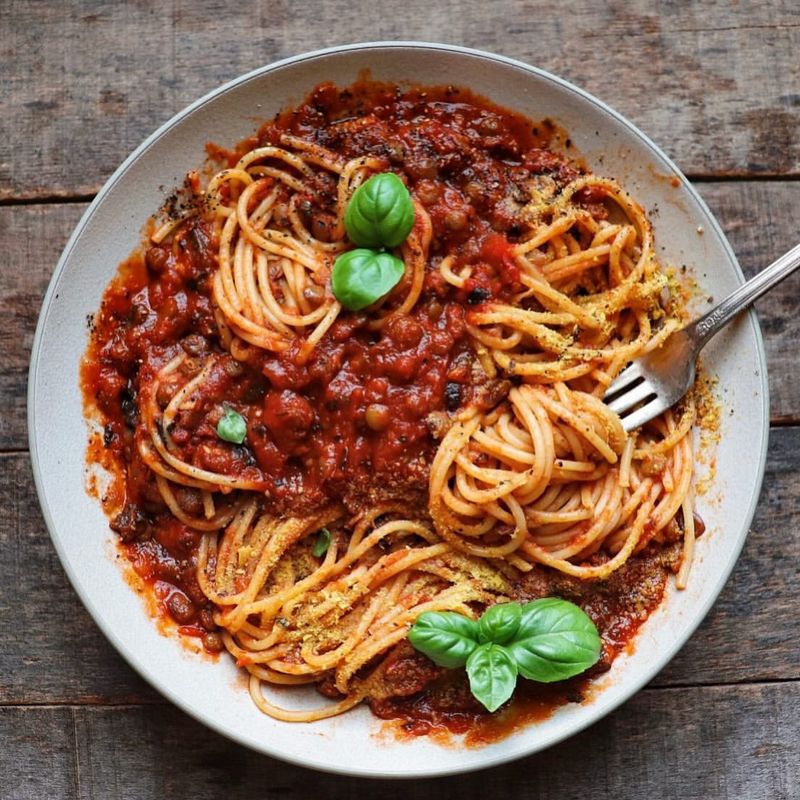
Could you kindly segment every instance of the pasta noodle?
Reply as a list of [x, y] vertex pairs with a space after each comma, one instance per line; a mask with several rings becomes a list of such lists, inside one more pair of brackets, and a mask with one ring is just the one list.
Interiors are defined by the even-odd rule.
[[[227, 157], [228, 165], [196, 189], [193, 205], [152, 232], [143, 273], [109, 289], [87, 359], [92, 394], [108, 419], [106, 437], [126, 467], [127, 503], [112, 523], [139, 563], [179, 587], [166, 603], [175, 619], [195, 626], [210, 650], [225, 648], [249, 675], [251, 696], [262, 712], [284, 721], [314, 721], [397, 694], [392, 658], [423, 611], [454, 611], [473, 617], [490, 605], [518, 598], [526, 575], [553, 574], [586, 587], [608, 581], [639, 556], [681, 543], [677, 583], [686, 586], [696, 535], [692, 490], [695, 408], [693, 398], [629, 435], [601, 398], [625, 364], [655, 348], [682, 323], [682, 299], [656, 258], [652, 226], [640, 205], [615, 181], [579, 170], [551, 151], [504, 132], [512, 119], [475, 100], [452, 108], [422, 95], [380, 94], [367, 105], [345, 97], [342, 108], [317, 121], [332, 93], [322, 95]], [[344, 213], [354, 193], [372, 174], [397, 171], [411, 190], [415, 224], [396, 254], [405, 272], [390, 292], [358, 313], [346, 310], [330, 286], [335, 259], [351, 248]], [[333, 701], [312, 711], [283, 709], [263, 687], [315, 684]], [[225, 413], [246, 425], [240, 438], [221, 432]]]

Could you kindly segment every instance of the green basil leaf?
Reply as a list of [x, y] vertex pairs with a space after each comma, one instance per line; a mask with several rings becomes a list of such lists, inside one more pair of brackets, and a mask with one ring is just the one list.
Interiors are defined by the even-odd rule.
[[409, 631], [408, 638], [413, 647], [427, 656], [436, 664], [451, 669], [464, 666], [470, 655], [477, 647], [477, 625], [475, 621], [457, 612], [442, 612], [428, 611], [421, 614]]
[[466, 668], [473, 696], [486, 707], [492, 713], [511, 697], [515, 688], [518, 669], [514, 659], [505, 647], [488, 641], [474, 650], [467, 661]]
[[504, 644], [512, 640], [516, 634], [520, 624], [522, 609], [519, 603], [509, 602], [494, 605], [487, 609], [478, 621], [480, 642], [493, 642], [499, 644]]
[[352, 311], [358, 311], [368, 306], [389, 292], [402, 279], [406, 267], [402, 260], [388, 253], [378, 253], [372, 250], [360, 248], [343, 253], [337, 257], [332, 271], [331, 282], [333, 294], [344, 307]]
[[323, 528], [319, 531], [317, 539], [312, 549], [312, 554], [316, 557], [322, 557], [327, 551], [331, 542], [331, 533], [327, 528]]
[[350, 240], [362, 247], [377, 248], [390, 248], [399, 246], [406, 238], [413, 227], [414, 219], [414, 207], [409, 191], [397, 175], [393, 173], [383, 173], [372, 176], [353, 193], [345, 212], [345, 226]]
[[578, 606], [558, 598], [545, 598], [525, 604], [522, 608], [519, 628], [513, 640], [507, 647], [517, 664], [520, 674], [529, 679], [541, 682], [550, 682], [562, 680], [575, 676], [596, 663], [600, 655], [602, 643], [594, 623]]
[[241, 444], [245, 439], [247, 431], [247, 425], [244, 417], [233, 409], [227, 409], [217, 425], [216, 431], [219, 438], [226, 441], [237, 444]]

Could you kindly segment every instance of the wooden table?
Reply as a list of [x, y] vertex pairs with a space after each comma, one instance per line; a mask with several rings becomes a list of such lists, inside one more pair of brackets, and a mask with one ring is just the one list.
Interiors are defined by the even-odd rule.
[[374, 792], [388, 798], [476, 797], [573, 798], [800, 798], [800, 614], [797, 601], [800, 540], [800, 379], [797, 368], [800, 339], [800, 275], [789, 280], [757, 305], [769, 354], [772, 426], [765, 487], [747, 544], [731, 580], [705, 623], [670, 666], [616, 713], [565, 743], [517, 763], [468, 776], [426, 781], [380, 783], [323, 775], [283, 764], [229, 743], [166, 703], [132, 672], [97, 630], [68, 584], [40, 517], [26, 448], [25, 385], [32, 336], [43, 293], [67, 237], [92, 197], [116, 166], [147, 134], [192, 100], [226, 80], [272, 60], [319, 47], [368, 39], [429, 39], [484, 48], [525, 60], [572, 80], [611, 104], [653, 137], [688, 174], [720, 220], [746, 272], [751, 275], [800, 239], [800, 13], [794, 0], [768, 3], [650, 2], [545, 2], [408, 0], [385, 11], [384, 4], [350, 2], [230, 4], [213, 0], [118, 3], [93, 1], [56, 3], [0, 1], [0, 496], [0, 798], [272, 798], [283, 796], [349, 799]]

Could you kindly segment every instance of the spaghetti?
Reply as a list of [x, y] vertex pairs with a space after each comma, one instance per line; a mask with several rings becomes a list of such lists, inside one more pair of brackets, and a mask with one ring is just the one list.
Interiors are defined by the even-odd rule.
[[[123, 472], [125, 498], [112, 522], [138, 572], [156, 583], [166, 611], [210, 650], [226, 649], [250, 675], [250, 693], [260, 710], [283, 721], [311, 721], [339, 714], [367, 699], [377, 714], [398, 715], [398, 702], [452, 689], [452, 679], [406, 645], [407, 630], [425, 610], [450, 610], [474, 617], [491, 604], [542, 594], [542, 585], [581, 601], [604, 634], [606, 668], [620, 646], [619, 629], [631, 634], [661, 598], [667, 571], [686, 584], [695, 536], [703, 531], [693, 514], [692, 400], [629, 435], [601, 400], [605, 389], [630, 360], [656, 347], [682, 323], [681, 297], [655, 258], [652, 227], [642, 208], [615, 181], [589, 174], [546, 147], [552, 132], [454, 88], [422, 90], [366, 85], [341, 92], [323, 84], [303, 106], [281, 115], [225, 158], [229, 162], [202, 187], [194, 175], [190, 203], [151, 234], [145, 259], [133, 260], [106, 292], [84, 365], [84, 386], [105, 425], [104, 441]], [[415, 225], [398, 250], [406, 271], [394, 289], [360, 313], [347, 312], [332, 292], [330, 277], [336, 257], [350, 248], [343, 216], [354, 191], [371, 175], [390, 170], [401, 176], [413, 196]], [[334, 701], [312, 711], [286, 710], [263, 693], [264, 685], [314, 684]], [[231, 410], [246, 420], [242, 443], [219, 438], [220, 418]], [[604, 611], [591, 605], [592, 591], [605, 583], [615, 599]], [[480, 715], [468, 704], [452, 713]]]

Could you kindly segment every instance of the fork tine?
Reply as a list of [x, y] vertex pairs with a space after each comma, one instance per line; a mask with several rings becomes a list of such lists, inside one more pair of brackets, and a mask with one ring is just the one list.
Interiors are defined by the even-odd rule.
[[647, 422], [656, 417], [669, 407], [660, 397], [656, 396], [650, 401], [627, 416], [621, 419], [623, 427], [626, 432], [630, 432], [640, 427]]
[[624, 390], [629, 385], [641, 377], [641, 369], [638, 362], [632, 362], [629, 366], [619, 373], [615, 380], [610, 383], [604, 394], [604, 398]]
[[607, 404], [610, 410], [620, 415], [645, 400], [648, 396], [656, 394], [655, 389], [649, 381], [645, 380], [642, 383], [625, 392], [612, 401]]

